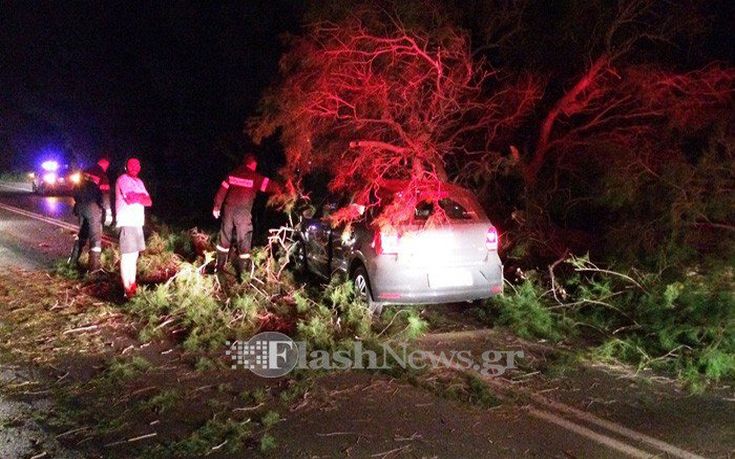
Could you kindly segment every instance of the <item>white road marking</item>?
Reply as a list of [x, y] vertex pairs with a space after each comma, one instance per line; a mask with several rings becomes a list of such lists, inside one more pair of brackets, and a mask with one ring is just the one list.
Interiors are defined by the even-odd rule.
[[652, 454], [629, 445], [625, 443], [594, 431], [548, 412], [534, 408], [529, 408], [529, 412], [532, 416], [553, 424], [592, 440], [599, 444], [634, 458], [647, 459], [651, 458]]
[[[556, 401], [551, 400], [534, 393], [530, 390], [504, 383], [490, 376], [483, 376], [478, 372], [456, 364], [450, 361], [446, 364], [456, 371], [472, 374], [481, 379], [488, 385], [501, 391], [524, 396], [531, 400], [537, 405], [545, 409], [534, 407], [529, 408], [529, 413], [533, 416], [559, 426], [565, 429], [587, 438], [603, 446], [608, 447], [632, 457], [639, 457], [650, 458], [664, 453], [670, 456], [685, 459], [705, 459], [701, 456], [690, 452], [665, 442], [596, 416]], [[659, 454], [646, 452], [633, 445], [621, 441], [592, 429], [562, 416], [563, 415], [574, 417], [611, 434], [615, 434], [656, 450]], [[438, 361], [447, 362], [438, 355], [432, 353], [434, 358]]]
[[12, 185], [5, 183], [0, 183], [0, 187], [1, 187], [9, 189], [16, 191], [28, 192], [28, 193], [32, 192], [32, 190], [29, 186], [29, 188], [24, 188], [13, 185]]
[[660, 440], [633, 430], [611, 421], [600, 418], [592, 414], [536, 394], [524, 389], [518, 388], [521, 391], [525, 392], [526, 395], [538, 403], [576, 417], [581, 420], [591, 423], [609, 431], [650, 446], [666, 453], [671, 456], [684, 459], [702, 459], [702, 456], [697, 455]]

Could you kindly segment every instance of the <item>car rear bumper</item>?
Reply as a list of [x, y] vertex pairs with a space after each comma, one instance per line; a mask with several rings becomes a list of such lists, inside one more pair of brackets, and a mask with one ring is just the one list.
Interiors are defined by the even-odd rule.
[[[403, 266], [393, 257], [376, 257], [369, 265], [368, 270], [373, 300], [384, 304], [434, 304], [467, 301], [489, 298], [502, 292], [503, 286], [503, 267], [496, 253], [483, 262], [471, 265], [446, 267]], [[455, 286], [444, 278], [442, 283], [451, 285], [431, 285], [431, 279], [441, 278], [443, 273], [462, 273], [466, 278]]]

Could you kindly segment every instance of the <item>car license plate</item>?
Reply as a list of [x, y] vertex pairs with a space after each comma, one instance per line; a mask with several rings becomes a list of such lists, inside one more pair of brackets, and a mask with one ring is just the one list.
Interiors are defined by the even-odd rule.
[[464, 287], [471, 286], [473, 285], [473, 280], [471, 272], [469, 270], [459, 269], [446, 269], [448, 270], [443, 270], [431, 272], [428, 275], [428, 279], [430, 288]]

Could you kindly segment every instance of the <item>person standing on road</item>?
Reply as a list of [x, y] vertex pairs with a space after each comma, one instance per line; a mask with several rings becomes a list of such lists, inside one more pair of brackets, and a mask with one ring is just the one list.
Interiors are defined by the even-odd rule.
[[235, 266], [238, 277], [240, 279], [250, 256], [253, 229], [252, 218], [252, 208], [258, 192], [268, 192], [277, 187], [276, 183], [256, 172], [258, 162], [254, 154], [245, 154], [242, 164], [232, 171], [221, 184], [216, 194], [212, 213], [215, 219], [222, 217], [218, 241], [215, 272], [221, 272], [225, 267], [232, 241], [235, 240], [238, 256]]
[[128, 300], [135, 295], [137, 289], [136, 280], [138, 253], [146, 249], [143, 231], [145, 221], [144, 208], [152, 206], [152, 200], [143, 182], [138, 176], [141, 169], [140, 160], [131, 157], [126, 164], [126, 173], [117, 178], [115, 190], [116, 202], [116, 225], [120, 232], [119, 241], [121, 256], [120, 268], [122, 281], [125, 292], [125, 296]]
[[82, 176], [82, 182], [74, 194], [74, 215], [79, 217], [80, 227], [67, 264], [78, 266], [80, 255], [89, 240], [90, 245], [88, 269], [90, 273], [100, 270], [100, 261], [102, 249], [102, 227], [104, 210], [104, 225], [109, 227], [112, 223], [112, 214], [110, 202], [110, 184], [106, 173], [110, 163], [108, 159], [103, 157], [93, 166], [83, 171]]

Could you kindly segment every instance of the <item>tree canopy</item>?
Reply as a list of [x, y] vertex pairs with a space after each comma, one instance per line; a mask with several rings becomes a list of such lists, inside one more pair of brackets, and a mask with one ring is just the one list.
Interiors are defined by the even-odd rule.
[[[698, 47], [697, 40], [705, 40], [706, 14], [695, 2], [672, 6], [649, 0], [620, 0], [616, 2], [576, 2], [541, 13], [533, 2], [477, 1], [460, 4], [421, 2], [400, 5], [387, 1], [356, 8], [335, 8], [336, 2], [314, 9], [302, 34], [291, 38], [289, 50], [280, 61], [281, 79], [262, 100], [261, 115], [249, 121], [249, 130], [256, 141], [278, 133], [288, 158], [284, 173], [299, 190], [301, 177], [317, 169], [327, 170], [332, 191], [346, 191], [362, 202], [386, 178], [407, 178], [413, 187], [429, 188], [444, 180], [461, 182], [475, 189], [486, 204], [509, 190], [517, 191], [506, 202], [513, 208], [540, 215], [549, 224], [555, 207], [597, 198], [613, 172], [630, 180], [633, 190], [646, 188], [640, 184], [651, 179], [671, 193], [667, 167], [688, 162], [694, 166], [706, 153], [702, 148], [715, 131], [726, 145], [731, 140], [735, 70], [726, 61], [682, 55], [684, 46]], [[687, 217], [689, 224], [712, 219], [702, 213]], [[413, 201], [398, 204], [411, 209]], [[562, 193], [564, 201], [553, 202]]]

